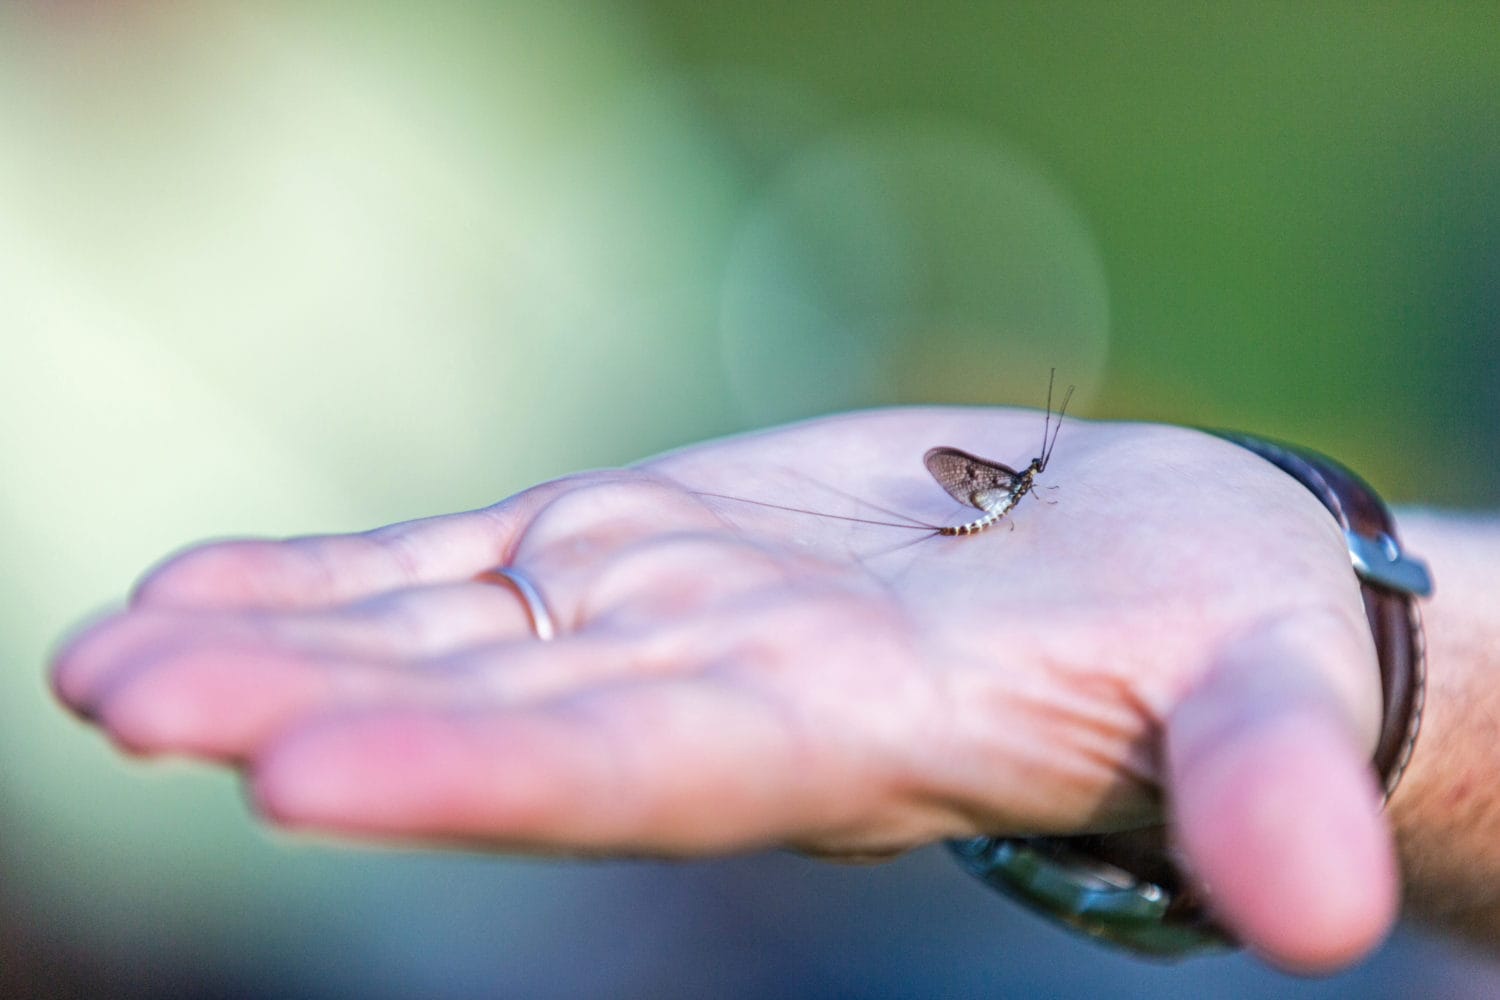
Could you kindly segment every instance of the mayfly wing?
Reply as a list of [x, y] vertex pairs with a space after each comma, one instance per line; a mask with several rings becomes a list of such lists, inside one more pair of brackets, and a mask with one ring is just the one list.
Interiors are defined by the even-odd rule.
[[931, 474], [950, 496], [959, 502], [986, 511], [995, 500], [1010, 493], [1020, 477], [1016, 471], [1002, 463], [991, 461], [951, 447], [937, 447], [929, 450], [924, 456], [924, 463]]

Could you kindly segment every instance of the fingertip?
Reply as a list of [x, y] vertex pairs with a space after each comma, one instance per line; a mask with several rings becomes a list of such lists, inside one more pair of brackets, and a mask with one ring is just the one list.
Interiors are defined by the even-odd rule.
[[278, 554], [276, 543], [264, 540], [234, 539], [199, 544], [169, 556], [145, 573], [135, 584], [128, 599], [131, 607], [160, 607], [229, 606], [246, 601], [249, 586], [267, 570], [272, 568]]
[[288, 829], [333, 829], [349, 825], [351, 809], [359, 804], [360, 793], [372, 789], [368, 774], [372, 767], [371, 757], [383, 744], [373, 722], [367, 719], [340, 717], [307, 722], [284, 732], [254, 755], [246, 775], [246, 790], [252, 809], [266, 822]]
[[93, 692], [91, 714], [116, 746], [125, 753], [142, 756], [195, 749], [199, 734], [205, 729], [208, 712], [198, 688], [182, 683], [180, 665], [184, 659], [179, 656], [166, 657], [148, 667], [125, 672], [101, 689]]
[[103, 700], [91, 710], [91, 716], [118, 750], [131, 756], [144, 757], [170, 752], [181, 740], [181, 733], [189, 727], [190, 708], [174, 698], [153, 697], [148, 685], [131, 685], [115, 696]]
[[289, 734], [284, 734], [256, 754], [245, 774], [245, 790], [251, 809], [265, 822], [288, 829], [316, 826], [318, 819], [329, 811], [331, 796], [325, 789], [330, 763], [318, 750], [319, 736], [317, 726], [304, 725]]
[[323, 686], [322, 673], [305, 669], [296, 662], [258, 652], [190, 646], [159, 655], [149, 665], [124, 674], [97, 694], [96, 717], [119, 747], [134, 754], [179, 753], [213, 759], [237, 759], [265, 740], [294, 713], [314, 703]]
[[405, 708], [343, 713], [309, 720], [279, 734], [248, 761], [246, 792], [251, 808], [269, 823], [295, 831], [365, 838], [485, 844], [488, 848], [525, 851], [587, 849], [606, 843], [590, 836], [620, 804], [594, 795], [581, 802], [581, 787], [557, 761], [574, 752], [576, 741], [543, 719]]
[[504, 783], [494, 771], [495, 761], [479, 761], [462, 724], [441, 711], [402, 710], [346, 713], [315, 719], [282, 733], [255, 756], [247, 776], [252, 807], [269, 822], [284, 827], [346, 833], [438, 834], [471, 830], [486, 823], [476, 815], [476, 801], [491, 799]]
[[95, 680], [100, 672], [100, 657], [95, 653], [101, 642], [101, 636], [110, 632], [116, 616], [107, 616], [82, 624], [62, 641], [51, 657], [47, 679], [52, 694], [63, 705], [84, 718], [90, 718], [92, 713], [91, 694]]

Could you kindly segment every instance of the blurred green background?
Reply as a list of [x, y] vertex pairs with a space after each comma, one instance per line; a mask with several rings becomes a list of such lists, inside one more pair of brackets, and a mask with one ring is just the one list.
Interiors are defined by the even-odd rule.
[[0, 781], [0, 990], [7, 996], [1029, 996], [1478, 997], [1500, 991], [1500, 971], [1406, 931], [1362, 967], [1324, 983], [1293, 982], [1238, 956], [1164, 969], [1099, 952], [1000, 904], [930, 851], [876, 870], [845, 870], [780, 856], [688, 865], [539, 863], [293, 844], [254, 827], [227, 776], [181, 765], [125, 763], [49, 701], [41, 667], [60, 633], [117, 600], [138, 573], [169, 550], [210, 535], [346, 530], [485, 503], [557, 473], [632, 460], [692, 440], [840, 408], [917, 401], [1038, 404], [1049, 367], [1080, 387], [1078, 415], [1231, 426], [1300, 441], [1342, 457], [1394, 499], [1492, 505], [1500, 418], [1500, 10], [1493, 5], [711, 4], [659, 0], [626, 4], [6, 4], [0, 8]]

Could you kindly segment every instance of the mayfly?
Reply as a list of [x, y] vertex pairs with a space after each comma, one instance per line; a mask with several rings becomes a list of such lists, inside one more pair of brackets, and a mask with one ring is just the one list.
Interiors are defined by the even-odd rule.
[[1046, 469], [1061, 428], [1062, 418], [1075, 387], [1070, 385], [1066, 391], [1058, 412], [1058, 429], [1052, 430], [1049, 425], [1055, 368], [1050, 378], [1041, 450], [1025, 469], [1017, 471], [1002, 463], [982, 458], [953, 447], [934, 447], [924, 454], [924, 464], [930, 473], [950, 496], [983, 512], [983, 516], [963, 524], [938, 528], [940, 535], [967, 535], [982, 531], [996, 523], [1016, 505], [1023, 496], [1034, 489], [1035, 477]]
[[1003, 463], [983, 458], [953, 447], [939, 446], [928, 450], [924, 456], [924, 463], [929, 472], [951, 497], [982, 512], [982, 516], [962, 524], [945, 526], [916, 523], [903, 524], [828, 513], [721, 494], [698, 492], [699, 496], [708, 496], [818, 516], [891, 527], [922, 528], [943, 536], [959, 536], [977, 533], [999, 522], [1026, 494], [1034, 490], [1036, 477], [1046, 469], [1056, 444], [1066, 408], [1076, 387], [1069, 384], [1058, 411], [1058, 427], [1051, 428], [1051, 407], [1055, 377], [1055, 368], [1049, 379], [1042, 444], [1039, 453], [1020, 472]]

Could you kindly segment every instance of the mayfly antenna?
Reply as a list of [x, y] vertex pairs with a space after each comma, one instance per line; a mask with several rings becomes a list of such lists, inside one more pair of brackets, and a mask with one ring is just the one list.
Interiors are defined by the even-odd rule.
[[1070, 385], [1065, 392], [1059, 411], [1059, 423], [1057, 428], [1053, 429], [1051, 442], [1047, 447], [1042, 459], [1040, 469], [1045, 470], [1060, 432], [1064, 413], [1076, 386]]
[[1055, 379], [1055, 368], [1053, 368], [1049, 380], [1046, 415], [1044, 419], [1044, 438], [1042, 450], [1037, 463], [1037, 471], [1045, 471], [1060, 432], [1064, 414], [1076, 386], [1070, 384], [1065, 392], [1058, 412], [1058, 427], [1052, 430], [1050, 442], [1048, 438], [1048, 431], [1050, 427], [1050, 407], [1053, 391], [1053, 383]]
[[1042, 459], [1042, 464], [1044, 468], [1048, 447], [1048, 434], [1050, 427], [1050, 411], [1055, 379], [1055, 366], [1049, 372], [1049, 384], [1045, 407], [1043, 443], [1039, 455]]

